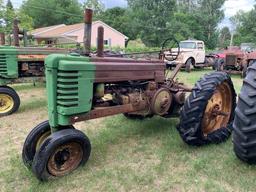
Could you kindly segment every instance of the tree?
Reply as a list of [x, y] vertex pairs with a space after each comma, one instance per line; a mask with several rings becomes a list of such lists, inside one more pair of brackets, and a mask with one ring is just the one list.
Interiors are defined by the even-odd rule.
[[105, 7], [103, 3], [99, 0], [86, 0], [84, 3], [84, 8], [89, 8], [93, 10], [94, 12], [94, 16], [97, 17], [103, 13], [105, 9]]
[[140, 31], [138, 35], [140, 36], [144, 44], [148, 46], [159, 46], [166, 38], [170, 37], [170, 32], [167, 27], [169, 22], [171, 21], [174, 14], [176, 0], [148, 0], [144, 1], [138, 0], [128, 0], [128, 5], [131, 9], [132, 24], [135, 24], [130, 27], [133, 27]]
[[253, 42], [251, 43], [256, 43], [256, 23], [254, 22], [256, 17], [256, 4], [253, 9], [251, 11], [247, 12], [241, 12], [237, 13], [234, 17], [231, 18], [232, 23], [235, 25], [235, 29], [234, 42], [236, 45], [240, 45], [242, 43], [248, 43]]
[[108, 9], [99, 16], [98, 18], [110, 26], [124, 34], [129, 37], [130, 40], [136, 39], [138, 31], [132, 26], [133, 24], [133, 22], [131, 16], [130, 10], [128, 9], [117, 7], [109, 9]]
[[10, 0], [8, 0], [6, 5], [4, 15], [5, 31], [6, 33], [10, 33], [12, 31], [13, 25], [13, 21], [16, 16], [15, 11], [12, 4]]
[[83, 14], [82, 5], [77, 1], [79, 0], [28, 0], [23, 2], [21, 9], [21, 13], [27, 15], [32, 18], [34, 19], [33, 26], [35, 28], [42, 27], [59, 24], [72, 24], [80, 22], [82, 22]]
[[219, 39], [218, 43], [220, 48], [224, 48], [230, 45], [231, 35], [230, 29], [227, 27], [223, 27], [220, 32]]
[[206, 44], [209, 49], [211, 49], [215, 48], [217, 44], [218, 34], [217, 28], [219, 23], [224, 17], [224, 12], [222, 9], [223, 3], [224, 5], [225, 0], [210, 0], [212, 1], [206, 0], [198, 0], [198, 11], [195, 12], [194, 15], [198, 25], [201, 28], [202, 32], [196, 35], [196, 38], [205, 41]]

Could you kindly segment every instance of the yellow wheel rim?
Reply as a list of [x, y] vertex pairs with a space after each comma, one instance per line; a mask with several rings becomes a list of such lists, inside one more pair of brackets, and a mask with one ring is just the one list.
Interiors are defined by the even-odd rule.
[[13, 109], [14, 105], [14, 101], [12, 97], [6, 94], [0, 94], [0, 114], [3, 114], [7, 113]]
[[50, 130], [46, 132], [45, 132], [38, 140], [36, 144], [36, 152], [38, 150], [47, 137], [51, 135], [51, 131]]

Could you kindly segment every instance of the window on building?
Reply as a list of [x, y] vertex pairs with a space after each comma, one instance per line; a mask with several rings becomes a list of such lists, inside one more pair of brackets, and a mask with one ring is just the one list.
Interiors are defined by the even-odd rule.
[[109, 45], [109, 41], [108, 40], [104, 40], [104, 45]]

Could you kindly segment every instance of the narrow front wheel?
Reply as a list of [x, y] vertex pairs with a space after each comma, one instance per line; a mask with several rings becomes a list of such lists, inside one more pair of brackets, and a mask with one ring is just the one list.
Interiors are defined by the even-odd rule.
[[89, 158], [91, 150], [91, 145], [89, 140], [87, 136], [82, 132], [78, 130], [74, 129], [65, 129], [67, 130], [62, 130], [52, 133], [44, 142], [36, 153], [33, 162], [32, 166], [32, 170], [39, 180], [47, 180], [51, 178], [61, 177], [68, 174], [87, 162]]

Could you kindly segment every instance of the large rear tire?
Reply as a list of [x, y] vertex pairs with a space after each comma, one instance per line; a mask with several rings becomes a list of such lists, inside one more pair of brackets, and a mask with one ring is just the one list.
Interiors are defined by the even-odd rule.
[[15, 90], [10, 87], [6, 86], [2, 86], [4, 87], [0, 87], [0, 117], [10, 115], [14, 113], [19, 109], [20, 103], [20, 99], [18, 95]]
[[217, 144], [223, 142], [228, 139], [231, 134], [232, 128], [232, 124], [234, 116], [234, 111], [236, 104], [236, 94], [234, 89], [233, 84], [229, 75], [223, 72], [214, 72], [206, 75], [197, 82], [191, 94], [187, 99], [181, 111], [180, 123], [177, 128], [182, 138], [187, 144], [192, 145], [198, 146], [213, 143]]
[[234, 130], [233, 135], [234, 152], [238, 158], [248, 163], [252, 164], [256, 164], [256, 78], [255, 80], [256, 72], [256, 61], [248, 68], [248, 72], [246, 77], [244, 80], [240, 95], [239, 96], [237, 107], [235, 113], [235, 117], [233, 125]]

